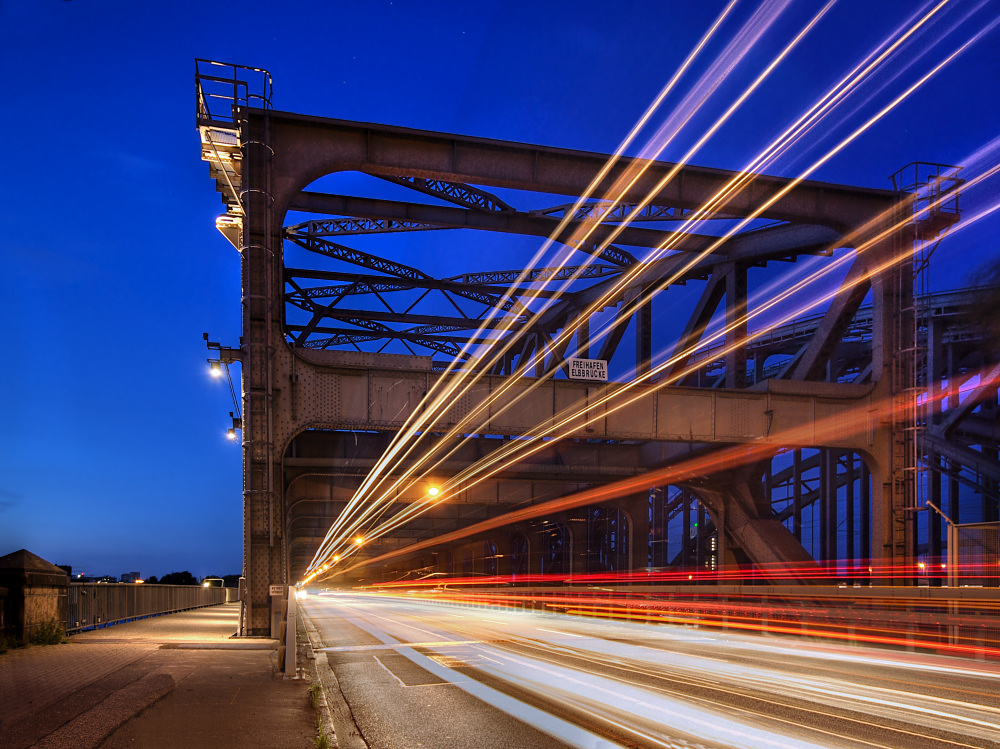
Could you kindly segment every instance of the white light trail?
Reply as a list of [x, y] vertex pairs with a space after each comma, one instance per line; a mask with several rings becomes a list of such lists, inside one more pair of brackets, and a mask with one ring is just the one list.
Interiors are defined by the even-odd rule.
[[[702, 257], [718, 247], [727, 238], [746, 225], [754, 218], [758, 216], [782, 197], [797, 184], [831, 158], [887, 113], [904, 100], [959, 54], [994, 26], [995, 22], [986, 27], [978, 34], [963, 45], [893, 100], [890, 104], [886, 106], [824, 156], [816, 161], [798, 178], [792, 182], [753, 213], [751, 217], [743, 220], [737, 228], [727, 233], [726, 237], [720, 238], [704, 253], [699, 254], [698, 258]], [[879, 63], [884, 61], [891, 52], [898, 48], [902, 41], [916, 30], [911, 27], [902, 38], [898, 39], [877, 58], [859, 73], [857, 78], [850, 80], [846, 78], [831, 91], [826, 96], [825, 104], [816, 105], [783, 135], [784, 144], [780, 139], [777, 144], [762, 155], [761, 159], [773, 158], [781, 146], [785, 148], [794, 140], [797, 126], [799, 132], [812, 121], [821, 113], [828, 111], [830, 106], [844, 96], [846, 91], [852, 87], [858, 85], [861, 76], [867, 75]], [[377, 509], [380, 504], [392, 492], [386, 492], [381, 499], [371, 503], [369, 510], [360, 510], [352, 517], [351, 506], [344, 511], [322, 545], [317, 551], [310, 569], [314, 569], [319, 560], [329, 556], [329, 552], [335, 548], [339, 542], [339, 537], [335, 536], [337, 530], [343, 530], [341, 536], [345, 536], [352, 532], [370, 517]], [[391, 489], [397, 488], [419, 468], [419, 464], [415, 464], [413, 468], [394, 483]], [[390, 458], [398, 458], [388, 450], [380, 464], [382, 469], [388, 466]], [[946, 3], [941, 2], [926, 16], [920, 20], [918, 26], [926, 22], [928, 18]], [[661, 288], [667, 285], [680, 276], [683, 271], [679, 271], [660, 284]], [[615, 287], [617, 292], [628, 280], [628, 275]], [[455, 389], [451, 388], [441, 395], [454, 397]], [[468, 426], [469, 418], [455, 429], [459, 431]], [[563, 330], [562, 336], [567, 336], [576, 330], [573, 326], [571, 330]], [[742, 174], [735, 183], [741, 178], [745, 183], [752, 175]], [[372, 481], [368, 481], [364, 489], [379, 485]], [[362, 495], [362, 489], [355, 496], [359, 501], [354, 505], [359, 505]], [[354, 524], [347, 528], [348, 520], [353, 520]], [[664, 246], [656, 251], [660, 253], [668, 247]], [[522, 371], [533, 362], [529, 362], [519, 371]], [[806, 29], [797, 37], [795, 42], [805, 33]], [[450, 398], [441, 408], [451, 403]], [[467, 429], [466, 431], [474, 432], [479, 430], [473, 429]], [[482, 407], [472, 415], [482, 412]], [[541, 383], [535, 382], [535, 388]], [[375, 472], [368, 477], [372, 479]], [[683, 269], [689, 268], [692, 262]]]

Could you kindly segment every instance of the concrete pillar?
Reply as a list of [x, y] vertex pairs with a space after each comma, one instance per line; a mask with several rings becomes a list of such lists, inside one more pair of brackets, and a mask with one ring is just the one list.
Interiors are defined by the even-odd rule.
[[23, 549], [0, 558], [0, 587], [6, 588], [6, 596], [1, 596], [3, 604], [2, 624], [4, 636], [27, 643], [35, 632], [53, 621], [64, 630], [66, 626], [68, 577], [66, 571]]

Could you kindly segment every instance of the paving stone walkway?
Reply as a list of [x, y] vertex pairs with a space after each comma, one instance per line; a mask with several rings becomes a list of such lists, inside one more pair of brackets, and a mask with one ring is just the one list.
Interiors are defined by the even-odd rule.
[[167, 615], [73, 635], [65, 645], [27, 647], [0, 655], [0, 748], [5, 749], [63, 749], [122, 749], [126, 747], [171, 747], [225, 749], [229, 747], [296, 748], [312, 746], [316, 733], [316, 714], [309, 701], [309, 679], [284, 680], [275, 674], [276, 655], [273, 640], [231, 639], [237, 625], [238, 604], [227, 604]]

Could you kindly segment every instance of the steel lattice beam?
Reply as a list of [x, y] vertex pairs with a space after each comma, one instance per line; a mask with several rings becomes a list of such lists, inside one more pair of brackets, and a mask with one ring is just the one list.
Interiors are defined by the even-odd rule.
[[[554, 219], [520, 212], [502, 213], [463, 209], [449, 206], [430, 205], [311, 192], [302, 192], [296, 197], [292, 206], [294, 210], [338, 216], [351, 216], [381, 221], [419, 224], [424, 227], [476, 229], [541, 237], [551, 237], [559, 225]], [[630, 226], [618, 231], [612, 226], [593, 226], [586, 222], [571, 221], [552, 239], [617, 265], [628, 265], [636, 260], [631, 254], [617, 247], [605, 247], [606, 240], [616, 231], [616, 241], [624, 244], [643, 247], [657, 247], [674, 241], [681, 250], [694, 251], [705, 246], [708, 239], [695, 235], [686, 235], [679, 239], [671, 232]], [[580, 236], [589, 232], [590, 239], [581, 244], [572, 239], [577, 232]]]
[[597, 264], [587, 266], [567, 266], [556, 268], [536, 268], [524, 270], [490, 271], [471, 273], [450, 277], [444, 280], [463, 283], [480, 284], [493, 284], [512, 287], [515, 283], [537, 283], [545, 281], [559, 281], [603, 278], [620, 275], [623, 271], [622, 267]]
[[[316, 226], [317, 222], [308, 222], [285, 229], [286, 238], [307, 250], [349, 263], [388, 274], [400, 278], [407, 278], [423, 282], [432, 280], [430, 276], [415, 268], [335, 243], [323, 238], [322, 229]], [[451, 292], [492, 308], [497, 306], [504, 311], [510, 311], [519, 307], [515, 300], [509, 299], [501, 301], [497, 295], [464, 289], [455, 289]]]
[[637, 204], [609, 201], [592, 201], [578, 206], [574, 203], [564, 204], [547, 208], [531, 210], [532, 214], [560, 219], [572, 214], [574, 220], [620, 222], [627, 219], [631, 222], [644, 221], [689, 220], [701, 220], [735, 218], [731, 215], [701, 212], [676, 206], [660, 205], [649, 205], [639, 208]]
[[405, 186], [420, 192], [466, 207], [488, 211], [501, 212], [514, 212], [513, 208], [493, 194], [479, 188], [464, 184], [440, 180], [401, 176], [381, 176], [384, 180]]

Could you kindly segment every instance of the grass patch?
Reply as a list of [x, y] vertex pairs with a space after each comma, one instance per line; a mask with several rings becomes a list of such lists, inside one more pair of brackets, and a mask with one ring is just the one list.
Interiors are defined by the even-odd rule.
[[39, 626], [29, 637], [30, 644], [35, 645], [48, 645], [61, 644], [67, 642], [64, 627], [54, 619], [50, 619]]
[[315, 749], [329, 749], [329, 740], [323, 729], [322, 719], [321, 716], [317, 716], [317, 735], [314, 741]]
[[310, 701], [313, 708], [318, 708], [319, 704], [319, 698], [321, 693], [322, 687], [320, 683], [314, 683], [309, 687]]
[[0, 654], [6, 653], [9, 650], [21, 648], [25, 646], [25, 643], [21, 640], [17, 638], [9, 638], [5, 636], [0, 636]]

